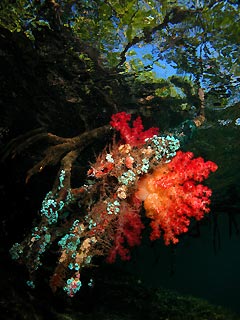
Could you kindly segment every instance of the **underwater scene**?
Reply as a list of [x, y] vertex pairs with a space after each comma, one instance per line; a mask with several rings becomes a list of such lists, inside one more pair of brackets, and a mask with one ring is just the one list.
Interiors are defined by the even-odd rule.
[[2, 319], [57, 320], [101, 319], [105, 320], [144, 319], [173, 320], [240, 320], [240, 215], [240, 142], [240, 3], [236, 0], [131, 0], [127, 1], [49, 0], [2, 0], [0, 4], [0, 177], [1, 225], [0, 311]]

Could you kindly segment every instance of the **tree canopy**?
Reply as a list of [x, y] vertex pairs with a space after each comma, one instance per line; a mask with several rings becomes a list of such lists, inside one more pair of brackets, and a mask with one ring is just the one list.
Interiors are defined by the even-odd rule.
[[104, 67], [116, 70], [125, 74], [134, 75], [135, 79], [143, 79], [147, 80], [161, 77], [162, 69], [169, 65], [176, 69], [178, 73], [187, 75], [204, 87], [208, 90], [217, 89], [223, 91], [239, 85], [240, 70], [239, 65], [239, 16], [239, 1], [191, 0], [145, 0], [117, 1], [113, 0], [87, 1], [24, 0], [9, 1], [3, 0], [1, 4], [0, 25], [7, 28], [11, 31], [22, 31], [33, 40], [35, 31], [41, 28], [49, 28], [57, 31], [64, 27], [70, 28], [74, 34], [80, 38], [84, 46], [89, 48], [90, 55], [97, 59]]

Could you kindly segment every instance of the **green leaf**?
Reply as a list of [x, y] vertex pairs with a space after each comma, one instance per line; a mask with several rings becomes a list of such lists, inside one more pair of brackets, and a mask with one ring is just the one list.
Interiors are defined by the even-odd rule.
[[145, 54], [141, 57], [145, 60], [152, 60], [153, 58], [152, 54], [150, 53], [146, 54]]
[[127, 56], [132, 56], [136, 55], [136, 51], [132, 50], [129, 50], [127, 54], [129, 55]]
[[132, 32], [133, 30], [131, 25], [129, 26], [128, 27], [125, 33], [126, 35], [127, 40], [129, 43], [132, 39]]

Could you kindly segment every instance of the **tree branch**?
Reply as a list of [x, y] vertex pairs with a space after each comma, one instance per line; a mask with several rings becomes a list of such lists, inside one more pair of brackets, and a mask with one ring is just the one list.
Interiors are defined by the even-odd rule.
[[199, 112], [198, 116], [194, 118], [194, 122], [197, 127], [201, 126], [205, 120], [205, 101], [204, 92], [202, 88], [199, 88], [198, 93], [199, 98], [200, 102], [200, 105]]
[[89, 145], [95, 140], [102, 137], [112, 130], [110, 125], [106, 125], [83, 133], [77, 136], [70, 138], [64, 138], [54, 135], [50, 133], [43, 132], [43, 129], [39, 129], [33, 130], [22, 135], [16, 138], [9, 142], [4, 153], [2, 157], [2, 161], [6, 160], [10, 156], [14, 157], [28, 148], [32, 145], [41, 140], [46, 139], [49, 146], [46, 150], [44, 158], [33, 166], [27, 173], [26, 182], [35, 174], [42, 171], [45, 167], [50, 165], [52, 166], [57, 164], [61, 162], [62, 169], [66, 171], [71, 171], [72, 164], [76, 159], [79, 154]]
[[[90, 131], [85, 132], [78, 136], [71, 138], [62, 138], [49, 134], [50, 139], [52, 143], [57, 143], [57, 145], [48, 147], [45, 153], [45, 157], [40, 161], [32, 168], [28, 171], [27, 175], [26, 182], [30, 179], [32, 175], [42, 171], [46, 166], [51, 165], [55, 165], [60, 162], [63, 158], [66, 159], [62, 162], [63, 168], [65, 162], [65, 166], [71, 166], [72, 163], [81, 152], [96, 139], [101, 137], [111, 130], [110, 124], [100, 127]], [[72, 151], [75, 151], [72, 155]]]
[[150, 29], [145, 29], [143, 30], [144, 34], [141, 36], [136, 36], [129, 42], [121, 53], [120, 56], [120, 61], [117, 66], [118, 69], [126, 60], [126, 54], [127, 52], [130, 48], [138, 43], [142, 42], [142, 41], [147, 43], [149, 40], [156, 32], [161, 30], [169, 24], [169, 23], [176, 24], [184, 20], [185, 17], [189, 14], [191, 14], [199, 11], [200, 10], [196, 10], [182, 9], [178, 7], [175, 7], [165, 15], [163, 22], [156, 26]]

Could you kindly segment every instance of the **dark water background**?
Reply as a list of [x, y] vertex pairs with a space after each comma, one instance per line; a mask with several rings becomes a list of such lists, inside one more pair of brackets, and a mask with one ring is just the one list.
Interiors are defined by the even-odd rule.
[[[221, 305], [234, 310], [240, 313], [239, 297], [240, 279], [239, 275], [240, 261], [239, 248], [240, 250], [239, 235], [235, 234], [230, 237], [228, 228], [229, 222], [227, 215], [222, 214], [219, 219], [220, 244], [216, 251], [214, 247], [213, 230], [213, 226], [209, 225], [201, 226], [200, 236], [196, 238], [185, 236], [174, 248], [166, 247], [159, 241], [152, 245], [148, 243], [146, 246], [139, 248], [130, 262], [124, 264], [124, 268], [138, 276], [141, 281], [148, 286], [155, 288], [160, 287], [171, 289], [183, 294], [189, 294], [201, 298], [207, 299], [208, 301], [217, 305]], [[238, 223], [240, 223], [240, 218], [238, 217]]]
[[206, 299], [213, 303], [222, 305], [240, 312], [239, 294], [240, 282], [240, 233], [240, 157], [240, 128], [236, 121], [240, 114], [240, 107], [239, 102], [232, 106], [213, 110], [211, 105], [206, 107], [207, 120], [203, 128], [198, 131], [190, 142], [184, 146], [185, 150], [193, 151], [195, 155], [200, 156], [218, 163], [218, 169], [206, 182], [213, 191], [212, 199], [211, 212], [198, 226], [194, 225], [192, 231], [182, 237], [176, 246], [167, 247], [160, 241], [151, 244], [149, 242], [137, 250], [133, 261], [124, 265], [127, 269], [137, 274], [142, 281], [152, 287], [163, 287], [175, 290], [181, 293], [189, 294]]

